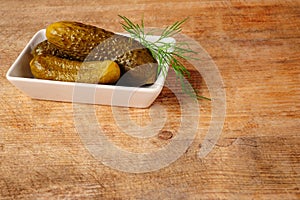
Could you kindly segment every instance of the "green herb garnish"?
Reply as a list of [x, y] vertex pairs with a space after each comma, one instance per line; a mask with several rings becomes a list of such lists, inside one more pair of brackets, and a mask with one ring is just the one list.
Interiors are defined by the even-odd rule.
[[[180, 82], [182, 90], [187, 94], [192, 97], [197, 99], [201, 98], [203, 99], [210, 100], [209, 98], [198, 95], [196, 91], [186, 83], [185, 77], [190, 78], [190, 72], [188, 71], [180, 60], [181, 59], [187, 60], [192, 59], [198, 59], [189, 55], [198, 53], [191, 49], [187, 43], [177, 42], [174, 44], [163, 42], [167, 38], [172, 37], [181, 32], [181, 26], [187, 19], [180, 21], [175, 22], [174, 24], [163, 29], [162, 33], [157, 41], [153, 42], [146, 40], [146, 36], [151, 34], [145, 32], [144, 22], [145, 21], [141, 20], [141, 24], [135, 24], [130, 20], [127, 17], [119, 15], [124, 21], [121, 25], [122, 25], [123, 29], [129, 33], [131, 37], [139, 41], [143, 45], [150, 50], [153, 56], [158, 62], [158, 72], [162, 71], [165, 76], [167, 73], [167, 69], [165, 63], [170, 63], [171, 68], [173, 69], [177, 77]], [[172, 48], [172, 51], [169, 50]]]

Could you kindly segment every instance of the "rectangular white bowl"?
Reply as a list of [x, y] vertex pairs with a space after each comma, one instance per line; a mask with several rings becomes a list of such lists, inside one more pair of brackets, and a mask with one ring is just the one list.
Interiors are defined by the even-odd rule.
[[[29, 63], [32, 58], [31, 52], [36, 45], [46, 39], [44, 28], [36, 33], [26, 46], [7, 72], [6, 77], [9, 81], [19, 89], [32, 98], [37, 99], [57, 101], [82, 103], [108, 105], [115, 106], [130, 107], [145, 108], [151, 105], [160, 93], [165, 82], [166, 74], [160, 73], [155, 83], [149, 86], [141, 87], [130, 87], [110, 85], [93, 84], [69, 82], [35, 79], [31, 73]], [[149, 36], [146, 40], [156, 41], [159, 36]], [[168, 38], [163, 42], [175, 43], [175, 38]]]

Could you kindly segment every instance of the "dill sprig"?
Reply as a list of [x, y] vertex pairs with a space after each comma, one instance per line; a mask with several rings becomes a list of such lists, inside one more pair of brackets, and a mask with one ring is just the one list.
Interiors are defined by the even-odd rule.
[[179, 59], [189, 60], [198, 58], [189, 55], [198, 53], [191, 49], [187, 43], [178, 42], [174, 43], [176, 44], [164, 42], [165, 38], [173, 37], [182, 31], [181, 25], [186, 22], [187, 18], [181, 21], [177, 21], [173, 24], [164, 28], [159, 38], [154, 42], [152, 42], [146, 39], [147, 35], [150, 35], [150, 33], [145, 33], [145, 28], [143, 19], [141, 20], [141, 24], [136, 24], [131, 21], [127, 17], [119, 15], [119, 17], [125, 21], [121, 23], [124, 30], [128, 32], [131, 36], [133, 38], [137, 40], [149, 50], [153, 56], [158, 62], [158, 73], [162, 72], [166, 77], [167, 69], [165, 63], [170, 63], [171, 68], [173, 69], [175, 73], [177, 78], [180, 82], [183, 93], [184, 92], [190, 96], [197, 99], [201, 98], [202, 99], [210, 100], [209, 98], [199, 95], [186, 81], [185, 77], [190, 78], [190, 73]]

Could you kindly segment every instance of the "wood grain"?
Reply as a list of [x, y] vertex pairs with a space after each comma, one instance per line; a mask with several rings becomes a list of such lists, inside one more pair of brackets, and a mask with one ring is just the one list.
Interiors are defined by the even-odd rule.
[[[276, 1], [200, 1], [192, 0], [160, 1], [156, 0], [130, 1], [57, 1], [10, 1], [0, 0], [0, 7], [0, 51], [0, 95], [0, 199], [55, 199], [59, 198], [76, 199], [259, 199], [300, 199], [300, 67], [300, 2], [284, 0]], [[206, 50], [217, 65], [224, 82], [226, 93], [226, 117], [221, 136], [213, 150], [203, 159], [198, 158], [197, 153], [208, 130], [211, 114], [211, 102], [200, 100], [198, 131], [192, 144], [180, 158], [170, 165], [157, 171], [137, 174], [121, 172], [104, 165], [90, 154], [81, 141], [74, 120], [74, 105], [68, 103], [34, 100], [25, 95], [6, 80], [5, 75], [10, 66], [35, 32], [58, 20], [74, 20], [96, 25], [117, 32], [122, 31], [118, 14], [125, 15], [137, 22], [144, 16], [145, 24], [150, 27], [163, 27], [186, 17], [190, 17], [183, 29], [183, 33], [194, 39]], [[168, 119], [162, 131], [150, 139], [139, 140], [128, 136], [116, 125], [110, 106], [94, 106], [95, 116], [110, 140], [124, 149], [140, 152], [153, 151], [166, 145], [175, 137], [179, 127], [181, 111], [176, 96], [166, 86], [154, 104], [162, 106], [168, 115]], [[132, 109], [128, 111], [133, 122], [144, 127], [152, 119], [150, 109]], [[193, 75], [190, 81], [205, 97], [210, 95], [204, 79], [193, 66], [188, 66]], [[120, 108], [120, 112], [128, 112]]]

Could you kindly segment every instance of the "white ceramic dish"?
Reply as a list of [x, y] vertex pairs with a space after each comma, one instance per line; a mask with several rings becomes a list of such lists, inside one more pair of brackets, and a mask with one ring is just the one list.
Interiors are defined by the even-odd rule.
[[[7, 72], [6, 76], [9, 81], [19, 89], [32, 98], [37, 99], [58, 101], [82, 103], [107, 105], [129, 107], [145, 108], [150, 106], [158, 96], [161, 91], [165, 81], [165, 76], [161, 73], [153, 85], [145, 87], [129, 87], [110, 85], [91, 84], [45, 80], [33, 78], [30, 70], [29, 63], [32, 58], [31, 51], [37, 44], [46, 39], [44, 28], [36, 33], [26, 46]], [[154, 41], [158, 39], [158, 36], [149, 36], [146, 40]], [[167, 38], [164, 42], [175, 43], [175, 38]]]

